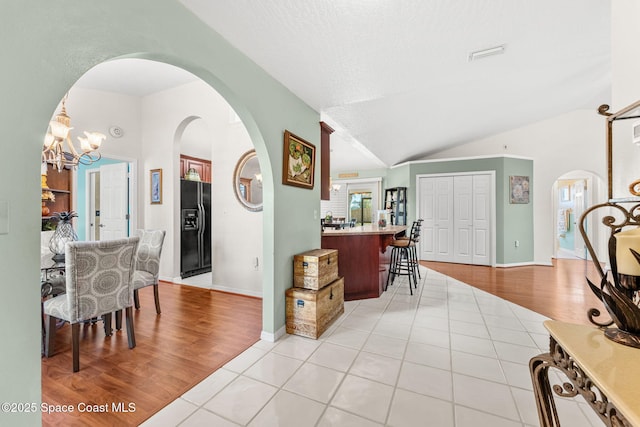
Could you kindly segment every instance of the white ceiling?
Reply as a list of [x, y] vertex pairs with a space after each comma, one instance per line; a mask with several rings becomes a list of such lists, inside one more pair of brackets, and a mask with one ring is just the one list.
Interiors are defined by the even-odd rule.
[[[448, 147], [515, 128], [576, 109], [594, 109], [610, 100], [611, 72], [610, 2], [605, 0], [394, 0], [271, 0], [264, 2], [245, 0], [180, 0], [184, 5], [226, 39], [321, 114], [321, 118], [336, 130], [332, 137], [332, 171], [368, 169], [420, 158]], [[162, 76], [152, 67], [133, 78], [112, 79], [118, 85], [127, 84], [132, 92], [140, 95], [189, 81], [163, 66]], [[470, 62], [469, 52], [505, 44], [505, 53]], [[119, 75], [119, 60], [95, 68], [82, 78], [90, 79], [91, 72], [108, 65], [104, 75]]]

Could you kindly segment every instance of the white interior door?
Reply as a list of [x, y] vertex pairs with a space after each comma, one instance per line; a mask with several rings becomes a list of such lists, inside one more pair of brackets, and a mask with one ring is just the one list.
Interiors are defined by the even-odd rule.
[[458, 174], [450, 176], [418, 177], [418, 217], [423, 219], [420, 247], [420, 259], [431, 261], [454, 262], [481, 265], [492, 265], [493, 227], [493, 189], [494, 183], [491, 172], [477, 174]]
[[126, 237], [129, 235], [128, 228], [128, 164], [124, 162], [100, 167], [100, 240], [108, 240]]
[[585, 180], [578, 180], [573, 184], [572, 192], [574, 204], [573, 213], [573, 222], [572, 226], [574, 231], [574, 252], [577, 257], [584, 259], [586, 256], [586, 247], [585, 242], [579, 230], [579, 221], [585, 209], [586, 199], [585, 194], [587, 189]]
[[463, 263], [471, 264], [473, 260], [473, 239], [474, 235], [473, 228], [473, 177], [469, 175], [454, 176], [454, 236], [455, 240], [454, 253], [454, 262]]
[[492, 206], [494, 206], [492, 199], [492, 182], [491, 175], [487, 174], [473, 175], [473, 220], [472, 224], [473, 228], [473, 250], [472, 263], [478, 265], [491, 265], [492, 227]]
[[420, 177], [418, 181], [419, 203], [419, 218], [423, 219], [420, 242], [420, 259], [431, 261], [436, 260], [436, 229], [435, 225], [436, 221], [435, 178]]
[[436, 201], [437, 199], [436, 214], [437, 246], [436, 257], [436, 261], [451, 261], [453, 256], [454, 240], [453, 207], [453, 177], [438, 177], [436, 180]]
[[420, 216], [423, 220], [420, 244], [420, 255], [421, 259], [433, 261], [451, 261], [454, 249], [453, 198], [453, 178], [449, 176], [443, 177], [425, 177], [419, 179], [419, 187], [420, 199], [419, 204]]

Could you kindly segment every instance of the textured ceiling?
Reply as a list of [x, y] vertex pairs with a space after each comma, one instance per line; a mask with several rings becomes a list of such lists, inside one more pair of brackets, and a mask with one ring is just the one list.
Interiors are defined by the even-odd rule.
[[[331, 136], [334, 153], [349, 149], [361, 157], [360, 143], [388, 166], [427, 155], [444, 148], [511, 129], [579, 108], [595, 109], [610, 99], [610, 3], [605, 0], [526, 1], [522, 0], [321, 0], [314, 1], [274, 0], [259, 2], [249, 0], [180, 0], [183, 4], [236, 47], [319, 112], [327, 123], [341, 131]], [[468, 62], [469, 52], [506, 44], [505, 54]], [[373, 166], [372, 159], [352, 157], [349, 163], [366, 160]], [[332, 170], [338, 160], [332, 157]]]
[[[179, 0], [193, 13], [321, 114], [321, 118], [337, 131], [332, 135], [332, 171], [367, 169], [394, 165], [404, 161], [422, 158], [445, 148], [505, 131], [576, 109], [594, 109], [610, 100], [611, 71], [610, 2], [605, 0], [472, 0], [271, 0], [262, 2], [247, 0]], [[139, 60], [119, 60], [98, 65], [79, 80], [78, 85], [142, 96], [190, 81], [194, 76], [168, 65]], [[505, 53], [469, 62], [469, 52], [505, 44]]]

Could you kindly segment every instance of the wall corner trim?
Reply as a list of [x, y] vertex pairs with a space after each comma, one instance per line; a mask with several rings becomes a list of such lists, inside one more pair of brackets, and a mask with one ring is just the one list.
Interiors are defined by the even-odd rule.
[[283, 326], [274, 333], [266, 332], [267, 331], [262, 331], [260, 337], [263, 340], [270, 342], [275, 342], [285, 335], [286, 333], [286, 328], [287, 327]]

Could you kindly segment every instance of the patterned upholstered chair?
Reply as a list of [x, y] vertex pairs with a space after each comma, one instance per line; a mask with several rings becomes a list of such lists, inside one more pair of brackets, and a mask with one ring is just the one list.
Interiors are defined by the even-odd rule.
[[158, 279], [161, 253], [166, 232], [163, 230], [136, 230], [135, 235], [139, 237], [140, 241], [136, 255], [135, 269], [133, 277], [134, 299], [134, 304], [136, 309], [140, 309], [138, 290], [144, 287], [150, 286], [154, 286], [154, 296], [157, 315], [161, 313], [158, 288]]
[[46, 331], [45, 354], [48, 358], [52, 355], [56, 328], [56, 319], [63, 319], [71, 324], [72, 334], [73, 372], [79, 371], [79, 326], [81, 322], [103, 316], [106, 324], [110, 324], [111, 313], [125, 308], [126, 314], [127, 332], [129, 348], [135, 348], [135, 338], [132, 313], [132, 299], [133, 289], [132, 280], [135, 262], [135, 255], [139, 240], [138, 236], [124, 239], [84, 242], [72, 242], [67, 244], [65, 256], [66, 270], [66, 293], [45, 301], [43, 305], [44, 314], [49, 318], [45, 323]]

